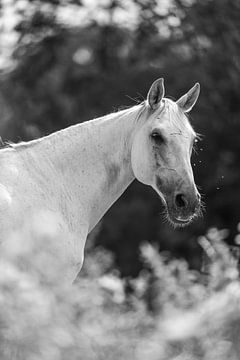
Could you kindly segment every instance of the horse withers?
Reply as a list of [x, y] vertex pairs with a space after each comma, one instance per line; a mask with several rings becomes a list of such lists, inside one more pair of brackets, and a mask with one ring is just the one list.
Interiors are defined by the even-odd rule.
[[158, 79], [152, 85], [148, 93], [147, 100], [140, 104], [124, 110], [80, 124], [72, 126], [37, 140], [15, 144], [0, 150], [0, 229], [1, 255], [37, 253], [42, 249], [53, 255], [48, 268], [48, 260], [40, 264], [41, 270], [46, 272], [46, 277], [50, 277], [52, 272], [58, 269], [59, 264], [64, 264], [61, 270], [61, 280], [72, 281], [82, 267], [86, 237], [108, 209], [120, 196], [135, 178], [145, 184], [152, 186], [160, 196], [165, 206], [168, 219], [175, 226], [183, 226], [189, 224], [200, 212], [200, 197], [194, 181], [190, 160], [192, 150], [196, 135], [185, 114], [191, 110], [198, 98], [200, 87], [198, 83], [176, 102], [164, 97], [164, 79]]

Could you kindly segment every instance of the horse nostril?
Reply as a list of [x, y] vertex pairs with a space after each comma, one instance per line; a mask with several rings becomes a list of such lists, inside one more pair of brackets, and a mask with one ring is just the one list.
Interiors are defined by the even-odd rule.
[[187, 206], [187, 201], [184, 195], [182, 194], [177, 194], [175, 198], [175, 202], [177, 207], [179, 208], [183, 208]]

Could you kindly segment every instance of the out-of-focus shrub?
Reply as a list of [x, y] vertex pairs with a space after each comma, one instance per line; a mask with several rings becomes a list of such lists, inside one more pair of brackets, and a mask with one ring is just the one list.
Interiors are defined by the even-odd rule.
[[187, 264], [181, 261], [170, 261], [149, 245], [145, 245], [142, 250], [143, 256], [148, 265], [148, 269], [141, 273], [138, 279], [130, 281], [132, 291], [125, 293], [126, 281], [121, 280], [117, 272], [111, 269], [112, 258], [105, 250], [99, 249], [92, 251], [88, 254], [82, 272], [73, 285], [68, 286], [60, 281], [54, 282], [54, 275], [49, 283], [44, 282], [40, 271], [40, 276], [31, 262], [36, 262], [37, 252], [30, 258], [27, 251], [15, 262], [12, 256], [0, 261], [0, 360], [54, 360], [77, 359], [92, 360], [99, 359], [120, 360], [128, 358], [135, 360], [155, 360], [217, 359], [221, 360], [232, 359], [239, 359], [240, 297], [237, 262], [232, 256], [222, 239], [227, 233], [212, 228], [205, 236], [199, 239], [208, 259], [202, 273], [189, 270]]

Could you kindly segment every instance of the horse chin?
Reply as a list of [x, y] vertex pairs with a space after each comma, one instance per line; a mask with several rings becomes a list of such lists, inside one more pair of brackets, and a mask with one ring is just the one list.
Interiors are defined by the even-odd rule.
[[172, 215], [167, 211], [167, 219], [170, 224], [175, 228], [182, 228], [187, 226], [190, 225], [194, 218], [194, 216], [190, 216], [189, 218], [176, 217]]

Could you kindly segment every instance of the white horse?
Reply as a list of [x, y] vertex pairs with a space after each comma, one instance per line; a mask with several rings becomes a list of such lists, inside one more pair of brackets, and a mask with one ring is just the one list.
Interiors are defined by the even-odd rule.
[[[0, 240], [2, 244], [2, 253], [11, 252], [16, 247], [18, 251], [28, 251], [30, 237], [35, 240], [35, 252], [42, 244], [44, 236], [51, 237], [51, 248], [54, 253], [56, 263], [63, 260], [65, 265], [60, 278], [71, 281], [75, 278], [82, 266], [86, 237], [113, 203], [118, 199], [134, 178], [154, 188], [165, 204], [170, 222], [179, 226], [187, 225], [200, 211], [200, 197], [195, 185], [190, 160], [193, 145], [196, 135], [185, 114], [191, 110], [199, 95], [200, 87], [198, 83], [176, 102], [164, 97], [164, 86], [163, 79], [158, 79], [152, 84], [145, 102], [127, 109], [90, 121], [67, 128], [37, 140], [15, 144], [0, 150]], [[23, 240], [18, 244], [20, 233]]]

